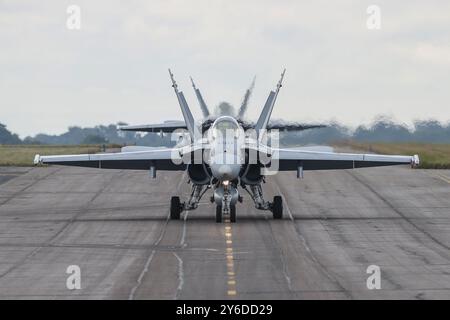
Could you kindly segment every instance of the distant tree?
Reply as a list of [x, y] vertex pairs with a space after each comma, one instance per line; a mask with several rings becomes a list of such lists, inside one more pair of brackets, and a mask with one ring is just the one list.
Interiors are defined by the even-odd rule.
[[[450, 143], [450, 122], [445, 125], [435, 120], [423, 121], [415, 121], [414, 130], [410, 130], [406, 125], [399, 124], [386, 117], [378, 116], [370, 126], [360, 126], [353, 132], [347, 127], [335, 122], [329, 123], [326, 128], [311, 129], [298, 132], [280, 132], [280, 144], [286, 146], [316, 144], [329, 144], [337, 141], [349, 139], [365, 142], [405, 142], [412, 141], [434, 143]], [[172, 147], [176, 142], [171, 140], [171, 134], [143, 133], [124, 131], [118, 131], [118, 127], [127, 124], [123, 122], [114, 124], [83, 128], [76, 126], [69, 127], [67, 132], [60, 135], [39, 134], [33, 137], [26, 137], [23, 142], [17, 135], [8, 131], [5, 125], [0, 124], [0, 144], [18, 144], [22, 143], [31, 144], [98, 144], [111, 143], [123, 145], [160, 146]], [[234, 114], [233, 107], [225, 102], [217, 107], [216, 113]]]
[[108, 143], [108, 140], [102, 136], [98, 135], [87, 135], [82, 142], [82, 144], [101, 144]]
[[425, 142], [446, 143], [450, 143], [450, 123], [446, 125], [441, 125], [438, 121], [432, 120], [427, 121], [415, 121], [414, 126], [415, 126], [414, 137], [414, 141]]
[[38, 140], [36, 140], [36, 139], [29, 136], [28, 136], [24, 139], [23, 140], [23, 144], [33, 145], [37, 145], [44, 144]]
[[370, 127], [362, 126], [358, 127], [353, 134], [353, 139], [358, 141], [373, 142], [405, 142], [413, 140], [413, 136], [411, 131], [404, 125], [394, 123], [393, 121], [385, 117], [381, 117], [373, 123]]
[[8, 130], [6, 129], [6, 125], [0, 123], [0, 144], [21, 144], [22, 142], [20, 138], [19, 138], [17, 134], [13, 134]]

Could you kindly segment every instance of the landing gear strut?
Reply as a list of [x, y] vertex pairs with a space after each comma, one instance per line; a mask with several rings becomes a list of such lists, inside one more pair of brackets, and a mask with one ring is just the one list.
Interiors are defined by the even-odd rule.
[[216, 203], [216, 222], [222, 222], [223, 218], [225, 217], [229, 218], [229, 222], [236, 223], [236, 204], [238, 201], [242, 201], [242, 197], [240, 197], [237, 187], [236, 183], [227, 181], [227, 183], [217, 183], [215, 188], [213, 197], [212, 197], [211, 201]]
[[[215, 195], [211, 198], [211, 202], [219, 203], [216, 207], [216, 222], [218, 223], [222, 222], [224, 216], [229, 216], [230, 222], [235, 224], [236, 220], [236, 201], [242, 201], [242, 197], [237, 193], [236, 189], [223, 188], [222, 194]], [[283, 215], [283, 202], [281, 196], [276, 196], [273, 198], [273, 202], [265, 201], [263, 196], [261, 184], [249, 185], [250, 189], [244, 184], [240, 184], [250, 195], [255, 204], [255, 207], [260, 210], [270, 210], [273, 214], [273, 219], [282, 219]], [[176, 196], [171, 198], [170, 209], [170, 219], [175, 220], [179, 220], [183, 210], [191, 210], [197, 208], [199, 202], [204, 194], [211, 186], [209, 185], [195, 185], [194, 183], [189, 201], [181, 203], [180, 201], [180, 197]], [[217, 196], [219, 200], [215, 200], [215, 196]], [[234, 194], [229, 191], [233, 190]]]
[[256, 208], [260, 210], [268, 210], [272, 211], [274, 219], [282, 219], [283, 213], [283, 205], [281, 196], [274, 196], [273, 202], [265, 201], [263, 195], [261, 184], [249, 185], [249, 189], [246, 184], [241, 184], [244, 190], [248, 192], [254, 202]]
[[187, 202], [180, 203], [180, 197], [174, 195], [171, 199], [170, 208], [170, 219], [175, 220], [180, 220], [180, 215], [183, 210], [189, 210], [196, 209], [200, 200], [205, 193], [211, 186], [206, 186], [197, 184], [193, 184], [191, 194]]

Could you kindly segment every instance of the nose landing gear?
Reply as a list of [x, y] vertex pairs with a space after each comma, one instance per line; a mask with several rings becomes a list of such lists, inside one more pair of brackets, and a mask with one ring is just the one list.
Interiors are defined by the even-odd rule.
[[221, 223], [222, 221], [222, 206], [217, 205], [216, 208], [216, 223]]
[[235, 205], [231, 205], [230, 208], [230, 221], [231, 223], [235, 223], [236, 221], [236, 207]]
[[227, 212], [226, 213], [224, 209], [223, 211], [223, 206], [219, 205], [216, 206], [216, 221], [217, 223], [221, 223], [224, 216], [229, 215], [229, 218], [231, 223], [235, 223], [236, 221], [236, 205], [232, 204], [232, 206], [230, 203], [229, 207], [229, 211]]

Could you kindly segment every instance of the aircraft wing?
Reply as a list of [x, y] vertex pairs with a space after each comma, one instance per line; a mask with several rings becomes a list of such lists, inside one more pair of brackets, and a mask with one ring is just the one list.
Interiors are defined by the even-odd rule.
[[96, 154], [66, 155], [58, 155], [44, 156], [36, 155], [34, 159], [34, 164], [48, 164], [85, 167], [108, 169], [121, 169], [144, 170], [148, 170], [152, 167], [157, 170], [178, 171], [186, 170], [186, 165], [181, 160], [181, 149], [177, 148], [156, 148], [152, 150], [148, 150], [131, 152], [108, 153]]
[[411, 156], [395, 155], [361, 154], [325, 152], [288, 149], [277, 149], [271, 148], [272, 162], [277, 159], [280, 171], [301, 170], [319, 170], [342, 169], [350, 169], [366, 167], [387, 166], [405, 164], [410, 164], [416, 167], [419, 163], [419, 159], [418, 155]]
[[119, 127], [119, 130], [126, 131], [132, 131], [149, 132], [153, 132], [160, 133], [158, 132], [170, 133], [178, 129], [187, 129], [187, 127], [184, 121], [169, 121], [159, 124], [139, 125], [123, 126]]

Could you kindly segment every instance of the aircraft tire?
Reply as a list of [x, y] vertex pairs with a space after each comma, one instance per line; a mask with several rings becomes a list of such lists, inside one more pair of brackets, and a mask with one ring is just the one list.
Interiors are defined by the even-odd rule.
[[180, 197], [176, 196], [174, 196], [171, 198], [170, 209], [170, 219], [173, 220], [179, 220], [180, 218], [181, 208]]
[[235, 223], [236, 221], [236, 205], [231, 205], [230, 208], [230, 221], [231, 223]]
[[222, 206], [218, 205], [216, 207], [216, 223], [221, 223], [222, 221]]
[[274, 219], [282, 219], [283, 211], [283, 204], [281, 196], [275, 196], [273, 200], [272, 210]]

